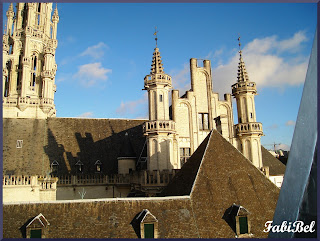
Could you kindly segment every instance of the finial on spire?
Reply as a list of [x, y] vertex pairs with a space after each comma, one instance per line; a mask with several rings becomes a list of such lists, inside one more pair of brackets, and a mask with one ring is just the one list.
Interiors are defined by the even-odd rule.
[[240, 37], [241, 39], [240, 34], [237, 35], [239, 35], [238, 39], [239, 45], [239, 49], [240, 57], [242, 55], [241, 44], [240, 39]]
[[58, 15], [57, 2], [56, 5], [54, 12], [54, 15]]
[[155, 27], [155, 32], [154, 32], [156, 44], [156, 48], [157, 46], [157, 40], [158, 40], [157, 36], [158, 30], [157, 32], [157, 27]]
[[9, 7], [9, 11], [13, 11], [13, 3], [11, 3]]

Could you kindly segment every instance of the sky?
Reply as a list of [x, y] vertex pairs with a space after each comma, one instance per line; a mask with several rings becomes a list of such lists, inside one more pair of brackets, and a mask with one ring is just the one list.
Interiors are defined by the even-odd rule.
[[[189, 58], [207, 59], [211, 60], [213, 80], [213, 91], [219, 93], [222, 100], [224, 93], [231, 93], [231, 87], [236, 81], [239, 58], [238, 36], [240, 35], [243, 55], [250, 81], [256, 82], [258, 94], [255, 98], [257, 121], [263, 123], [264, 135], [260, 141], [268, 149], [273, 148], [273, 143], [280, 144], [277, 148], [288, 149], [291, 143], [300, 102], [315, 30], [317, 17], [316, 3], [88, 3], [57, 3], [60, 20], [58, 24], [56, 59], [58, 67], [56, 78], [57, 91], [55, 95], [55, 103], [58, 117], [148, 119], [147, 92], [142, 90], [144, 77], [150, 73], [152, 56], [155, 46], [154, 32], [156, 26], [158, 33], [158, 43], [165, 72], [172, 76], [173, 89], [180, 89], [180, 95], [190, 88]], [[9, 5], [5, 3], [3, 9], [4, 17]], [[236, 112], [234, 119], [237, 124]], [[233, 105], [236, 110], [235, 100]]]

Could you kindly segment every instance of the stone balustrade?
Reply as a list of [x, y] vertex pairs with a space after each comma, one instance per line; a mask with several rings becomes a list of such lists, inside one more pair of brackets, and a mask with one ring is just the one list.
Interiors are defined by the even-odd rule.
[[143, 170], [143, 171], [126, 174], [115, 174], [111, 175], [95, 174], [64, 175], [58, 176], [57, 184], [61, 186], [65, 186], [88, 185], [97, 185], [101, 184], [110, 185], [130, 185], [134, 183], [137, 184], [141, 184], [141, 186], [164, 186], [168, 184], [170, 180], [171, 180], [178, 170], [174, 170], [152, 171]]
[[256, 92], [256, 83], [254, 82], [248, 82], [244, 81], [246, 82], [239, 82], [235, 84], [234, 84], [230, 87], [232, 87], [232, 94], [235, 94], [237, 92], [247, 91]]
[[4, 175], [3, 178], [3, 186], [29, 186], [34, 187], [39, 186], [41, 191], [42, 190], [56, 189], [56, 183], [58, 180], [58, 178], [54, 177], [33, 176], [29, 176], [19, 175], [18, 176], [12, 175]]
[[175, 131], [175, 122], [171, 120], [165, 120], [161, 121], [157, 120], [158, 121], [149, 121], [145, 123], [144, 122], [143, 128], [143, 132], [146, 134], [152, 132], [163, 132], [174, 133]]
[[253, 133], [260, 134], [262, 135], [263, 133], [262, 124], [258, 122], [252, 122], [248, 123], [242, 123], [235, 125], [235, 127], [237, 135], [251, 134]]
[[121, 174], [108, 175], [96, 174], [88, 175], [90, 174], [80, 174], [78, 175], [63, 175], [58, 177], [58, 185], [83, 185], [110, 184], [130, 184], [131, 180], [130, 177], [131, 177], [128, 173], [127, 175]]
[[166, 186], [172, 179], [178, 170], [174, 169], [172, 170], [168, 170], [158, 171], [160, 170], [154, 171], [144, 171], [143, 179], [141, 183], [143, 187], [144, 186]]
[[14, 176], [4, 175], [3, 178], [3, 184], [4, 186], [13, 185], [31, 185], [31, 176]]
[[172, 85], [171, 77], [169, 75], [162, 73], [163, 74], [159, 74], [147, 75], [144, 79], [144, 85], [146, 89], [149, 85], [160, 84], [165, 84], [171, 87]]
[[53, 105], [53, 99], [47, 98], [43, 98], [40, 100], [40, 104], [43, 105]]
[[3, 104], [7, 105], [5, 106], [9, 106], [13, 105], [11, 106], [16, 106], [18, 102], [16, 98], [4, 97], [3, 98]]

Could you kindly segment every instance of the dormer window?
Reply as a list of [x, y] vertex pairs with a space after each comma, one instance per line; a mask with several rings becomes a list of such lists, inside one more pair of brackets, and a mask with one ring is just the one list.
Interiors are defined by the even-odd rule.
[[48, 232], [47, 228], [50, 224], [44, 216], [40, 213], [40, 214], [32, 219], [26, 226], [26, 238], [46, 238], [46, 236]]
[[101, 171], [101, 166], [102, 164], [100, 160], [97, 160], [94, 165], [95, 165], [96, 169], [95, 167], [97, 173], [100, 173]]
[[233, 230], [235, 233], [237, 238], [247, 238], [252, 237], [251, 231], [250, 218], [249, 219], [250, 214], [244, 207], [236, 204], [233, 204], [232, 206], [225, 211], [223, 218], [229, 225]]
[[140, 238], [159, 238], [158, 235], [158, 221], [156, 217], [147, 209], [145, 209], [138, 213], [132, 221], [131, 224], [135, 231], [139, 239]]
[[51, 174], [56, 175], [57, 175], [59, 167], [59, 163], [57, 161], [53, 161], [50, 166], [51, 166]]
[[76, 165], [75, 163], [77, 170], [78, 173], [82, 173], [83, 171], [83, 164], [80, 160], [78, 161], [77, 161]]

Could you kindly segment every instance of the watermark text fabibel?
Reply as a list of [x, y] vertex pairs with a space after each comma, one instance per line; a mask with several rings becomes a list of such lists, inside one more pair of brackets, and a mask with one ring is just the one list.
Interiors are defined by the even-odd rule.
[[268, 221], [265, 223], [265, 227], [267, 227], [262, 231], [266, 232], [270, 232], [271, 231], [275, 233], [291, 232], [296, 233], [296, 232], [300, 233], [304, 232], [305, 233], [309, 233], [315, 232], [315, 221], [310, 221], [312, 222], [308, 225], [305, 225], [303, 221], [299, 221], [291, 222], [284, 221], [279, 225], [272, 225], [273, 221]]

